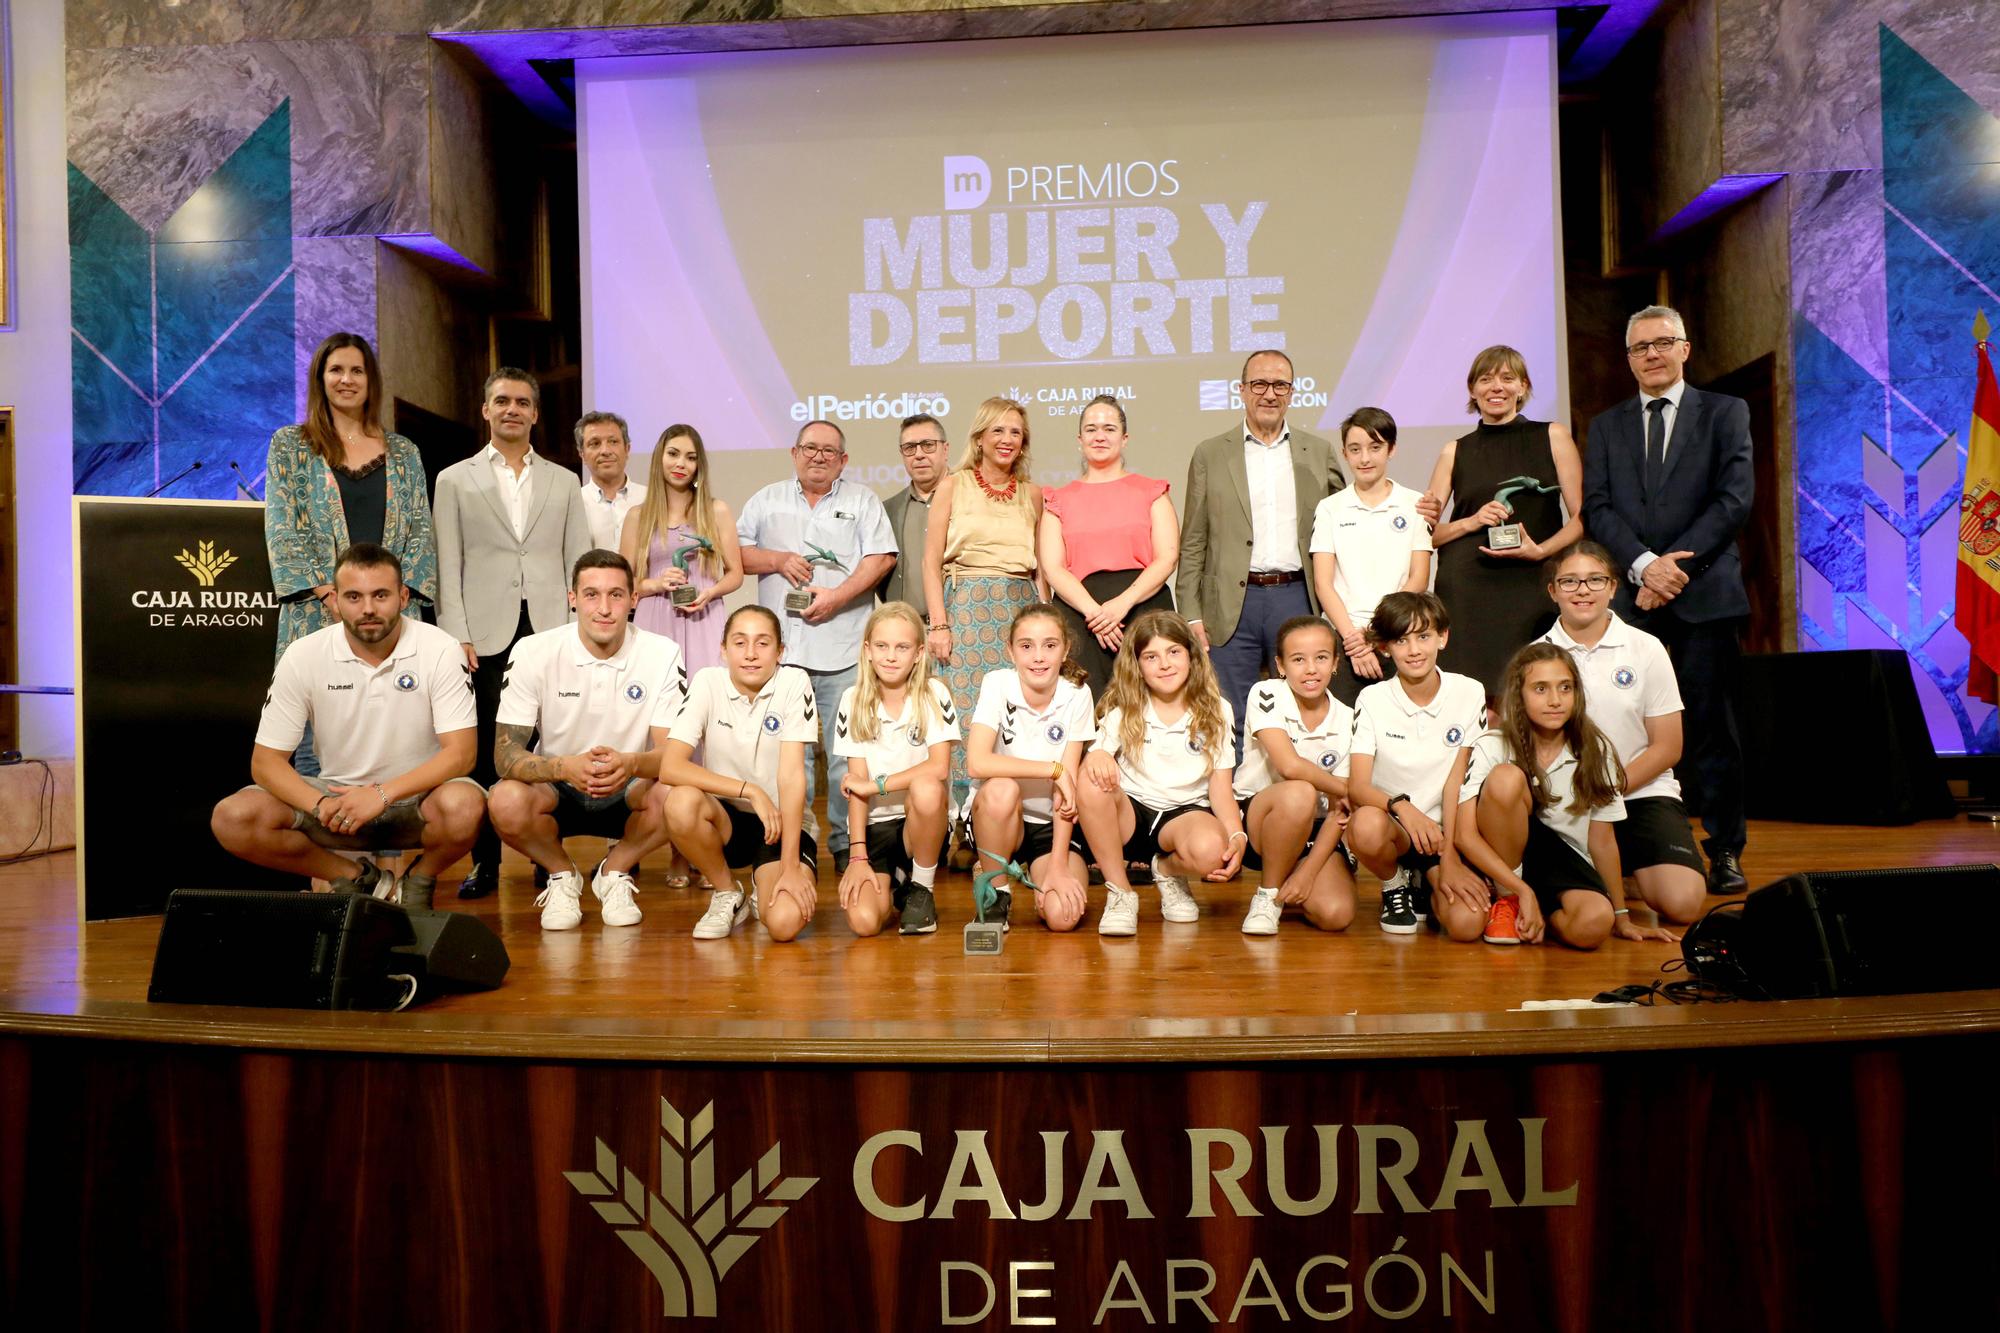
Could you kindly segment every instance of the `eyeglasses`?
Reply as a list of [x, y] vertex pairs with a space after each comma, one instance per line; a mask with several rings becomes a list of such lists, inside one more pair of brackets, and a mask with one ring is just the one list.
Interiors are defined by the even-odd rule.
[[1576, 576], [1564, 575], [1556, 577], [1553, 581], [1558, 590], [1567, 593], [1572, 593], [1582, 589], [1587, 589], [1593, 592], [1601, 592], [1613, 586], [1614, 580], [1612, 576], [1605, 574], [1595, 574], [1587, 576]]
[[1682, 337], [1664, 337], [1633, 343], [1625, 349], [1629, 358], [1636, 359], [1643, 357], [1650, 351], [1664, 355], [1672, 351], [1676, 345], [1687, 340]]
[[907, 456], [935, 453], [946, 448], [946, 441], [937, 438], [904, 442], [898, 446], [902, 455]]
[[1242, 388], [1251, 394], [1260, 397], [1272, 394], [1282, 397], [1291, 395], [1295, 386], [1292, 381], [1277, 381], [1260, 379], [1243, 382]]
[[828, 459], [841, 456], [844, 452], [844, 447], [836, 445], [832, 446], [808, 444], [801, 444], [794, 447], [803, 455], [810, 458], [823, 458]]

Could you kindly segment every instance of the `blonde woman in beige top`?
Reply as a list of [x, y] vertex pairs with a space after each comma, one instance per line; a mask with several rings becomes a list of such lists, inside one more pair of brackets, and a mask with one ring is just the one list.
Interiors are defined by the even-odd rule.
[[[1007, 627], [1020, 608], [1047, 600], [1047, 586], [1036, 568], [1036, 534], [1043, 507], [1042, 492], [1030, 479], [1030, 438], [1026, 408], [1012, 400], [996, 396], [983, 401], [974, 417], [968, 448], [958, 468], [944, 479], [933, 497], [923, 556], [927, 603], [933, 610], [926, 643], [959, 709], [969, 717], [982, 675], [1011, 665], [1005, 640]], [[954, 748], [951, 793], [954, 821], [962, 824], [970, 793], [962, 748]]]

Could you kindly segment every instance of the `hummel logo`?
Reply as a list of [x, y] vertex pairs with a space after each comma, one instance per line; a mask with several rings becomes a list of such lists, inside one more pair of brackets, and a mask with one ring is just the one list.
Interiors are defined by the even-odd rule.
[[774, 1143], [752, 1170], [745, 1170], [730, 1189], [718, 1192], [711, 1134], [714, 1125], [713, 1102], [687, 1120], [663, 1097], [660, 1106], [663, 1133], [659, 1141], [659, 1193], [650, 1192], [637, 1174], [621, 1167], [614, 1151], [600, 1139], [595, 1140], [595, 1171], [565, 1171], [564, 1177], [616, 1231], [619, 1240], [642, 1261], [659, 1284], [667, 1317], [716, 1318], [718, 1284], [761, 1236], [818, 1182], [815, 1178], [780, 1175], [780, 1145]]

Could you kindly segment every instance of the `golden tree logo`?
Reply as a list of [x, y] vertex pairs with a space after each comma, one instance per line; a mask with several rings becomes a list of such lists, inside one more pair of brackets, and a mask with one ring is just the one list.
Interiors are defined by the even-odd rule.
[[193, 575], [202, 587], [212, 587], [221, 573], [236, 562], [236, 557], [227, 549], [219, 554], [215, 552], [213, 541], [198, 542], [197, 553], [192, 556], [184, 547], [174, 558]]
[[717, 1191], [711, 1134], [714, 1121], [712, 1102], [688, 1120], [662, 1097], [658, 1194], [652, 1193], [634, 1171], [622, 1170], [615, 1152], [600, 1139], [595, 1140], [596, 1170], [564, 1172], [565, 1178], [615, 1230], [619, 1239], [642, 1261], [659, 1284], [668, 1317], [715, 1317], [716, 1293], [721, 1280], [768, 1229], [817, 1182], [817, 1178], [781, 1176], [780, 1145], [774, 1143], [751, 1170], [746, 1170], [726, 1193]]

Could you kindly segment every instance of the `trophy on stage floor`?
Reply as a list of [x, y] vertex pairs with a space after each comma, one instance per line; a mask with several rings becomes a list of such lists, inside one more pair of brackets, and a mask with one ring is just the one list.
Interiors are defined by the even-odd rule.
[[[1515, 512], [1509, 497], [1524, 491], [1543, 494], [1559, 491], [1559, 484], [1543, 484], [1533, 476], [1517, 476], [1504, 481], [1496, 490], [1494, 498], [1510, 516]], [[1520, 523], [1510, 522], [1488, 527], [1486, 546], [1491, 551], [1519, 550], [1524, 539]]]
[[[844, 573], [849, 572], [846, 565], [836, 554], [824, 547], [808, 542], [806, 558], [809, 566], [824, 565], [837, 569]], [[812, 605], [812, 585], [793, 588], [786, 593], [784, 603], [786, 610], [791, 613], [802, 613]]]
[[[690, 534], [685, 539], [685, 544], [676, 549], [671, 558], [674, 565], [686, 574], [694, 557], [714, 550], [714, 543], [698, 534]], [[675, 606], [691, 606], [700, 595], [700, 591], [689, 582], [674, 587], [670, 593], [670, 603]]]
[[998, 902], [998, 892], [994, 887], [996, 880], [1013, 879], [1032, 892], [1038, 888], [1029, 877], [1026, 869], [1019, 862], [980, 848], [979, 852], [1001, 863], [997, 869], [979, 871], [974, 878], [975, 919], [964, 927], [964, 950], [966, 954], [996, 955], [1002, 952], [1006, 927], [1004, 920], [987, 921], [987, 914]]

